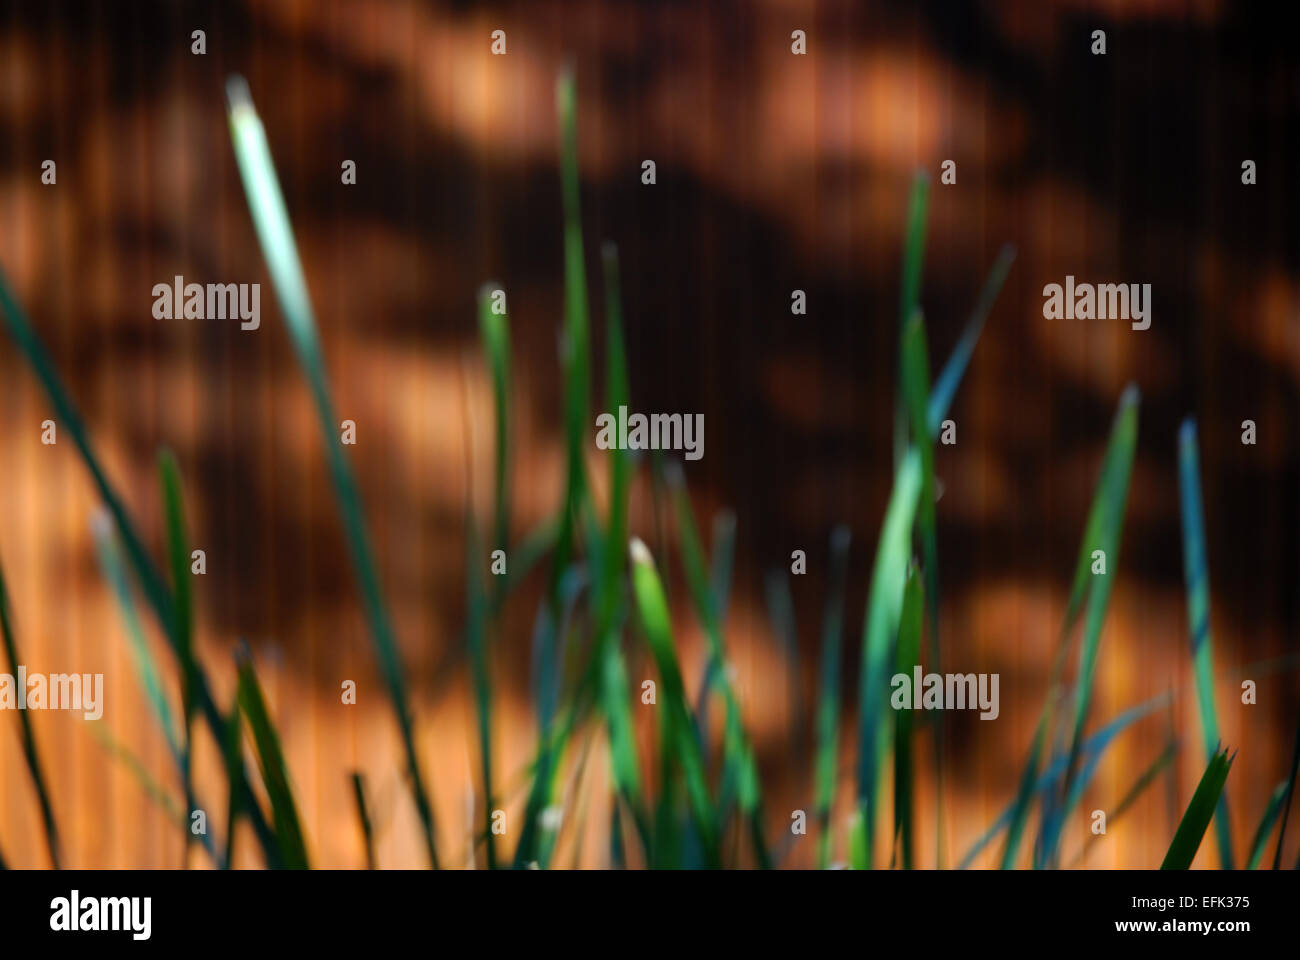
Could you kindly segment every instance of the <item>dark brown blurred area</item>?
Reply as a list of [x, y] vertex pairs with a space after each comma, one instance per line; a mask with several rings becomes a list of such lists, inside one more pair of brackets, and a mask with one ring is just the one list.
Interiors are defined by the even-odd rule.
[[[563, 465], [557, 342], [563, 300], [554, 81], [566, 61], [577, 69], [582, 203], [599, 371], [603, 349], [599, 243], [619, 245], [634, 408], [705, 414], [705, 456], [685, 469], [701, 522], [730, 507], [739, 527], [728, 640], [767, 787], [772, 831], [812, 804], [810, 748], [791, 733], [812, 716], [829, 531], [840, 521], [854, 532], [843, 666], [851, 709], [866, 584], [891, 479], [900, 259], [908, 186], [917, 167], [933, 177], [922, 296], [935, 370], [949, 354], [1002, 243], [1020, 250], [952, 409], [959, 442], [937, 450], [943, 641], [947, 668], [1001, 674], [1001, 718], [949, 717], [949, 852], [962, 854], [1009, 801], [1031, 737], [1110, 420], [1125, 383], [1142, 389], [1141, 431], [1115, 592], [1103, 640], [1091, 726], [1172, 687], [1179, 699], [1116, 743], [1066, 833], [1066, 860], [1088, 837], [1086, 811], [1112, 808], [1174, 729], [1182, 739], [1172, 789], [1152, 789], [1088, 856], [1089, 866], [1156, 866], [1204, 764], [1186, 638], [1175, 436], [1185, 415], [1199, 420], [1221, 728], [1240, 753], [1228, 784], [1238, 856], [1291, 757], [1298, 671], [1251, 667], [1297, 652], [1297, 392], [1300, 376], [1298, 193], [1300, 70], [1275, 6], [1218, 2], [515, 2], [0, 3], [0, 260], [85, 415], [97, 450], [161, 556], [157, 449], [173, 448], [185, 478], [193, 537], [209, 559], [197, 596], [203, 658], [226, 682], [235, 638], [248, 637], [265, 671], [317, 862], [330, 867], [363, 863], [344, 773], [361, 767], [375, 784], [383, 865], [420, 865], [416, 832], [306, 389], [271, 291], [229, 145], [222, 85], [243, 73], [265, 124], [307, 272], [339, 414], [357, 422], [356, 464], [387, 597], [397, 619], [449, 860], [463, 855], [477, 759], [468, 682], [454, 652], [463, 641], [466, 483], [484, 517], [491, 506], [491, 395], [476, 340], [475, 293], [489, 279], [507, 290], [515, 349], [515, 537], [521, 537], [560, 501]], [[88, 536], [95, 498], [69, 436], [43, 447], [39, 423], [53, 412], [9, 340], [0, 341], [0, 549], [31, 669], [104, 671], [108, 691], [104, 725], [166, 785], [175, 779], [130, 667], [124, 633]], [[79, 721], [48, 713], [38, 723], [73, 866], [178, 865], [181, 836]], [[537, 594], [536, 583], [512, 600], [497, 655], [499, 768], [513, 812], [536, 735], [529, 692], [529, 639]], [[1139, 333], [1120, 320], [1043, 320], [1042, 288], [1070, 274], [1080, 282], [1151, 283], [1152, 327]], [[153, 319], [151, 287], [179, 275], [192, 282], [261, 282], [263, 324]], [[44, 864], [36, 811], [15, 734], [0, 731], [0, 842], [12, 864]], [[803, 548], [809, 574], [792, 578], [800, 641], [798, 708], [764, 608], [763, 580]], [[679, 603], [677, 625], [695, 690], [703, 651], [697, 626]], [[645, 477], [634, 490], [635, 530], [652, 528]], [[851, 788], [852, 714], [846, 711], [843, 786]], [[571, 845], [578, 863], [603, 864], [599, 843]], [[925, 783], [917, 822], [933, 824], [932, 783]], [[361, 685], [356, 708], [337, 703], [345, 678]], [[1239, 704], [1243, 678], [1258, 681], [1258, 705]], [[807, 291], [808, 316], [791, 316], [792, 290]], [[807, 31], [807, 56], [791, 55], [794, 29]], [[1089, 53], [1094, 29], [1106, 30], [1107, 55]], [[507, 55], [489, 53], [494, 29], [506, 31]], [[1244, 419], [1257, 422], [1258, 444], [1240, 443]], [[957, 161], [956, 185], [938, 182], [946, 159]], [[1242, 185], [1242, 161], [1257, 163], [1258, 184]], [[45, 159], [57, 161], [57, 185], [40, 182]], [[342, 161], [356, 161], [356, 185], [341, 184]], [[645, 159], [657, 162], [657, 184], [640, 182]], [[195, 29], [206, 31], [206, 55], [190, 53]], [[812, 863], [811, 837], [789, 860]]]

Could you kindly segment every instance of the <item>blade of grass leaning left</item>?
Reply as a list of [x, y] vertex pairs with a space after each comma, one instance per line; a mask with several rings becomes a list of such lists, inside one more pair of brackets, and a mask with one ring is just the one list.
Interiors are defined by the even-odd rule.
[[[182, 783], [188, 810], [196, 810], [192, 770], [192, 738], [197, 672], [193, 646], [193, 607], [190, 588], [190, 559], [178, 465], [171, 451], [163, 451], [159, 460], [159, 467], [166, 521], [169, 566], [172, 574], [174, 629], [181, 668], [183, 717]], [[188, 866], [188, 852], [193, 833], [188, 827], [185, 831], [184, 864]]]
[[399, 652], [363, 521], [360, 497], [350, 464], [344, 455], [326, 375], [313, 311], [287, 211], [264, 130], [245, 80], [233, 76], [227, 83], [230, 128], [234, 149], [256, 232], [295, 352], [306, 376], [317, 412], [332, 482], [339, 505], [352, 563], [359, 582], [374, 646], [403, 741], [409, 780], [422, 829], [427, 855], [432, 866], [438, 868], [433, 813], [415, 745], [413, 721]]
[[[60, 868], [61, 859], [60, 842], [49, 791], [43, 772], [28, 711], [20, 709], [19, 713], [24, 757], [37, 795], [51, 864], [56, 869]], [[16, 675], [20, 662], [9, 609], [8, 593], [2, 566], [0, 563], [0, 629], [11, 675]], [[17, 695], [25, 697], [27, 692], [23, 689]]]

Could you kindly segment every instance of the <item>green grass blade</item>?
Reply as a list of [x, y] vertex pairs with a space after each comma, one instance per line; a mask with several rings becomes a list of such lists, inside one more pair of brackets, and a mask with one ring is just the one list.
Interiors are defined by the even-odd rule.
[[1195, 857], [1205, 832], [1214, 814], [1235, 754], [1230, 758], [1225, 748], [1213, 755], [1184, 814], [1161, 866], [1161, 870], [1184, 870], [1189, 869]]
[[238, 702], [241, 715], [246, 719], [250, 736], [256, 749], [263, 780], [272, 808], [273, 820], [284, 864], [288, 869], [307, 869], [309, 864], [299, 818], [277, 734], [272, 724], [250, 655], [245, 649], [238, 659]]
[[1281, 813], [1283, 803], [1286, 798], [1288, 787], [1288, 781], [1284, 780], [1277, 785], [1270, 798], [1253, 837], [1245, 869], [1252, 870], [1256, 869], [1261, 861], [1270, 834]]
[[[913, 713], [909, 708], [897, 712], [895, 724], [895, 748], [894, 801], [895, 817], [894, 836], [898, 837], [902, 869], [913, 869], [913, 854], [914, 782], [912, 745]], [[923, 612], [923, 586], [914, 569], [909, 569], [905, 585], [897, 645], [896, 672], [910, 677], [914, 667], [920, 664], [920, 654]]]
[[494, 312], [493, 294], [499, 285], [490, 282], [480, 289], [478, 315], [480, 336], [487, 360], [494, 395], [496, 457], [494, 480], [494, 523], [492, 543], [493, 549], [508, 549], [510, 522], [509, 480], [510, 476], [510, 412], [511, 352], [509, 318], [505, 312]]
[[[640, 774], [633, 731], [630, 688], [624, 656], [619, 642], [624, 616], [624, 595], [629, 492], [633, 470], [627, 450], [617, 446], [609, 452], [609, 509], [601, 560], [602, 571], [598, 586], [598, 639], [601, 662], [601, 700], [608, 731], [614, 787], [622, 795], [642, 833], [643, 842], [648, 840], [644, 815], [640, 810]], [[630, 386], [623, 329], [620, 268], [616, 245], [606, 242], [602, 247], [606, 318], [605, 409], [612, 412], [630, 404]]]
[[[1190, 644], [1206, 759], [1213, 756], [1221, 740], [1214, 697], [1208, 556], [1204, 525], [1204, 512], [1201, 491], [1196, 423], [1189, 418], [1183, 422], [1179, 433], [1178, 452], [1181, 519]], [[1233, 856], [1226, 790], [1220, 797], [1218, 816], [1215, 822], [1221, 868], [1233, 869]]]
[[660, 676], [659, 706], [665, 738], [665, 755], [670, 757], [683, 776], [690, 806], [706, 863], [716, 868], [720, 863], [717, 815], [706, 781], [702, 756], [693, 732], [689, 708], [672, 635], [671, 620], [662, 586], [649, 551], [640, 540], [633, 538], [630, 548], [633, 590], [642, 627]]
[[32, 329], [24, 313], [11, 293], [6, 279], [0, 270], [0, 310], [9, 332], [42, 384], [60, 425], [72, 438], [106, 507], [113, 516], [132, 564], [140, 579], [142, 588], [165, 628], [170, 628], [172, 599], [160, 575], [150, 559], [141, 539], [92, 450], [83, 421], [59, 377], [52, 361]]
[[307, 377], [325, 444], [332, 483], [340, 508], [349, 551], [361, 588], [374, 645], [403, 740], [410, 783], [424, 835], [426, 851], [433, 866], [438, 866], [432, 811], [420, 769], [401, 660], [363, 522], [360, 498], [349, 462], [344, 455], [324, 367], [314, 315], [288, 215], [264, 131], [243, 78], [232, 78], [227, 85], [232, 140], [257, 235], [297, 357]]
[[[1135, 385], [1131, 384], [1123, 392], [1113, 424], [1107, 451], [1079, 559], [1088, 564], [1083, 568], [1091, 579], [1084, 618], [1084, 629], [1079, 658], [1069, 760], [1065, 786], [1069, 785], [1090, 704], [1102, 629], [1112, 588], [1118, 571], [1123, 524], [1137, 439], [1139, 395]], [[1091, 575], [1091, 554], [1097, 549], [1105, 551], [1106, 575]]]
[[[44, 775], [32, 727], [29, 710], [18, 710], [24, 758], [38, 799], [48, 852], [52, 866], [57, 870], [61, 863], [61, 846], [50, 793]], [[21, 662], [13, 629], [8, 592], [3, 570], [3, 564], [0, 564], [0, 632], [2, 636], [10, 675], [15, 676]], [[20, 691], [19, 696], [25, 696], [27, 691]]]
[[830, 862], [832, 839], [830, 816], [835, 793], [838, 764], [841, 681], [840, 673], [844, 612], [844, 600], [851, 534], [846, 526], [837, 526], [831, 536], [828, 589], [823, 616], [817, 718], [817, 739], [815, 767], [815, 810], [819, 828], [818, 867], [826, 870]]
[[987, 319], [1016, 257], [1016, 249], [1012, 244], [1007, 244], [1002, 247], [990, 271], [975, 307], [959, 340], [933, 386], [927, 410], [927, 421], [931, 435], [937, 435], [951, 405]]
[[351, 775], [350, 779], [360, 827], [363, 837], [368, 870], [376, 870], [376, 860], [372, 822], [367, 802], [363, 774], [355, 770]]
[[921, 466], [919, 453], [912, 449], [903, 459], [896, 475], [880, 536], [864, 622], [859, 690], [857, 789], [860, 842], [853, 845], [853, 866], [857, 869], [871, 868], [873, 861], [874, 828], [878, 803], [879, 769], [888, 746], [890, 723], [884, 710], [888, 697], [888, 671], [893, 658], [893, 645], [900, 619], [910, 548], [911, 531], [921, 489]]
[[[1035, 866], [1044, 867], [1054, 860], [1058, 850], [1059, 828], [1065, 811], [1078, 796], [1072, 790], [1076, 777], [1080, 745], [1090, 703], [1102, 629], [1114, 580], [1118, 570], [1123, 523], [1137, 438], [1139, 393], [1132, 383], [1123, 392], [1115, 417], [1076, 563], [1076, 573], [1062, 633], [1062, 640], [1049, 689], [1054, 691], [1069, 633], [1078, 615], [1083, 612], [1084, 623], [1074, 695], [1074, 709], [1065, 775], [1058, 796], [1044, 798], [1043, 830], [1035, 849]], [[1039, 734], [1050, 734], [1053, 724], [1053, 694], [1049, 694], [1022, 784], [1022, 793], [1038, 763], [1045, 741]], [[1011, 865], [1027, 810], [1021, 806], [1017, 813], [1004, 858], [1004, 866]], [[1105, 555], [1105, 574], [1092, 574], [1093, 552], [1101, 549]]]
[[[168, 560], [172, 578], [174, 623], [173, 629], [181, 672], [183, 719], [182, 785], [190, 811], [195, 809], [192, 775], [192, 730], [195, 711], [198, 672], [193, 649], [193, 610], [190, 586], [190, 555], [178, 465], [169, 450], [160, 454], [159, 467], [166, 523]], [[185, 847], [186, 852], [194, 835], [186, 826]]]

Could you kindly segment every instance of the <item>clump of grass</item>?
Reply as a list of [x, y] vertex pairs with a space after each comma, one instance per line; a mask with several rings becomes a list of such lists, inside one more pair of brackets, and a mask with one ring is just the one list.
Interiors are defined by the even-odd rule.
[[[469, 497], [466, 507], [467, 586], [464, 648], [473, 687], [484, 818], [470, 841], [488, 866], [551, 866], [566, 821], [582, 819], [592, 730], [605, 733], [614, 799], [608, 846], [612, 865], [718, 866], [779, 863], [768, 841], [762, 778], [739, 692], [728, 670], [725, 627], [736, 543], [736, 517], [720, 513], [706, 549], [679, 466], [658, 456], [652, 464], [658, 559], [629, 526], [630, 490], [640, 464], [625, 450], [610, 450], [603, 504], [585, 467], [592, 392], [591, 311], [581, 217], [575, 83], [567, 70], [557, 81], [564, 264], [562, 366], [565, 460], [564, 490], [553, 514], [511, 547], [511, 350], [509, 317], [494, 310], [491, 283], [480, 289], [476, 321], [492, 387], [496, 452], [490, 525], [480, 525]], [[909, 712], [886, 711], [890, 671], [908, 672], [923, 659], [940, 672], [939, 524], [934, 443], [1016, 253], [1002, 248], [950, 357], [933, 381], [921, 299], [929, 179], [916, 176], [909, 201], [901, 269], [894, 476], [868, 586], [861, 637], [853, 818], [846, 844], [853, 867], [917, 866], [915, 721]], [[200, 807], [191, 778], [196, 719], [202, 717], [221, 752], [228, 790], [224, 850], [204, 834], [201, 842], [215, 864], [231, 867], [240, 822], [251, 824], [268, 867], [308, 868], [309, 848], [282, 748], [247, 648], [237, 651], [235, 700], [222, 714], [197, 651], [180, 467], [169, 452], [159, 458], [168, 577], [161, 574], [93, 452], [87, 432], [47, 355], [0, 275], [0, 313], [87, 466], [104, 507], [93, 525], [101, 566], [121, 609], [140, 685], [167, 743], [187, 810]], [[1084, 528], [1046, 698], [1014, 799], [960, 863], [964, 867], [1005, 832], [1001, 866], [1017, 867], [1035, 805], [1040, 811], [1031, 860], [1035, 867], [1057, 867], [1063, 830], [1111, 744], [1135, 723], [1171, 702], [1172, 692], [1130, 708], [1089, 734], [1087, 728], [1106, 612], [1116, 575], [1138, 430], [1139, 392], [1132, 384], [1120, 398]], [[432, 802], [416, 752], [412, 697], [366, 532], [359, 489], [339, 440], [313, 310], [266, 136], [242, 79], [228, 84], [232, 142], [261, 249], [317, 415], [336, 501], [380, 670], [403, 743], [406, 773], [430, 865], [439, 866]], [[1232, 863], [1222, 789], [1232, 760], [1218, 750], [1208, 635], [1208, 583], [1194, 428], [1185, 427], [1179, 445], [1189, 612], [1203, 733], [1214, 754], [1170, 847], [1165, 867], [1188, 867], [1217, 806], [1223, 865]], [[498, 789], [492, 747], [494, 639], [513, 588], [544, 560], [548, 569], [533, 633], [538, 740], [527, 771]], [[813, 778], [818, 866], [829, 866], [835, 842], [832, 814], [838, 778], [842, 643], [850, 533], [842, 526], [832, 533], [819, 666]], [[604, 404], [611, 411], [630, 404], [617, 249], [608, 242], [600, 248], [605, 313]], [[667, 584], [674, 543], [691, 612], [702, 628], [707, 654], [694, 705], [675, 638]], [[642, 640], [658, 677], [657, 750], [651, 759], [637, 754], [628, 661]], [[135, 607], [138, 589], [171, 648], [180, 681], [179, 723]], [[489, 818], [514, 783], [527, 790], [522, 830], [513, 852], [499, 854]], [[22, 714], [24, 750], [41, 807], [51, 861], [59, 865], [57, 831], [28, 716]], [[1295, 771], [1268, 800], [1247, 863], [1256, 867], [1278, 818], [1278, 861]], [[769, 580], [771, 605], [792, 672], [797, 670], [797, 636], [787, 580]], [[936, 864], [945, 863], [944, 728], [934, 720]], [[1179, 742], [1172, 738], [1110, 813], [1116, 818], [1170, 768]], [[349, 780], [369, 868], [376, 865], [370, 806], [360, 772]], [[183, 829], [173, 797], [121, 745], [109, 745]], [[18, 663], [5, 585], [0, 571], [0, 623], [9, 662]], [[711, 768], [709, 715], [715, 703], [722, 708], [721, 757]], [[509, 574], [486, 580], [488, 548], [510, 550]], [[892, 852], [879, 848], [892, 760]], [[244, 748], [254, 757], [271, 815], [251, 789]], [[1064, 683], [1076, 627], [1081, 635], [1072, 686]], [[1094, 551], [1105, 555], [1105, 573], [1093, 572]], [[580, 736], [576, 764], [567, 756]]]

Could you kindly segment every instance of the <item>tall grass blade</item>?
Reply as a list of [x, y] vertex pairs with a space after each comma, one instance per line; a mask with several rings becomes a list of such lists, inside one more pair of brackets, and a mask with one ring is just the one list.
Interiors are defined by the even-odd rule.
[[[1183, 550], [1190, 642], [1206, 760], [1214, 755], [1221, 740], [1214, 697], [1208, 554], [1205, 531], [1196, 424], [1189, 417], [1180, 427], [1178, 445], [1179, 481]], [[1215, 823], [1221, 867], [1229, 870], [1234, 868], [1227, 795], [1225, 790], [1219, 801], [1219, 808]]]
[[380, 582], [365, 531], [359, 493], [337, 431], [338, 423], [327, 381], [314, 315], [289, 219], [262, 124], [243, 78], [233, 77], [227, 84], [231, 135], [252, 218], [294, 348], [310, 386], [325, 446], [332, 483], [340, 508], [351, 559], [358, 578], [379, 663], [402, 735], [410, 784], [422, 826], [427, 854], [433, 867], [438, 866], [432, 810], [424, 784], [414, 740], [413, 723], [395, 634], [382, 596]]
[[297, 809], [290, 784], [278, 737], [272, 724], [250, 655], [245, 649], [238, 658], [238, 700], [240, 713], [247, 721], [249, 733], [256, 750], [264, 784], [272, 807], [273, 821], [284, 865], [290, 869], [308, 869], [309, 864]]
[[1233, 760], [1225, 749], [1215, 753], [1211, 758], [1179, 825], [1161, 867], [1162, 870], [1184, 870], [1189, 869], [1196, 855], [1205, 832], [1214, 814]]
[[[1137, 439], [1139, 394], [1136, 385], [1130, 384], [1123, 392], [1113, 424], [1097, 490], [1086, 526], [1066, 621], [1070, 626], [1079, 610], [1079, 604], [1085, 595], [1084, 620], [1074, 695], [1074, 707], [1066, 772], [1059, 798], [1068, 798], [1076, 769], [1083, 731], [1090, 705], [1102, 629], [1114, 581], [1118, 572], [1123, 523]], [[1056, 856], [1055, 843], [1039, 844], [1041, 866]], [[1100, 558], [1104, 564], [1104, 572], [1093, 572]]]
[[[193, 609], [190, 587], [190, 558], [178, 464], [169, 450], [160, 455], [159, 465], [167, 532], [168, 559], [172, 577], [174, 622], [173, 629], [181, 669], [183, 717], [182, 785], [189, 810], [195, 809], [192, 775], [192, 733], [195, 710], [198, 672], [193, 649]], [[193, 836], [188, 825], [184, 832], [186, 853]]]
[[632, 538], [630, 549], [633, 589], [641, 624], [660, 676], [660, 692], [665, 764], [670, 763], [681, 772], [706, 865], [715, 867], [720, 865], [718, 818], [706, 780], [701, 753], [693, 732], [689, 708], [672, 635], [671, 622], [665, 595], [650, 552], [639, 539]]
[[839, 754], [839, 733], [841, 682], [840, 671], [844, 613], [844, 600], [851, 534], [846, 526], [837, 526], [831, 535], [828, 586], [823, 616], [817, 716], [817, 738], [815, 768], [815, 809], [819, 828], [818, 867], [825, 870], [830, 864], [832, 837], [830, 824], [831, 808], [834, 801]]
[[[640, 808], [641, 782], [632, 724], [630, 685], [620, 639], [625, 616], [626, 544], [628, 537], [629, 491], [633, 470], [628, 451], [618, 445], [609, 452], [609, 507], [601, 556], [601, 574], [597, 590], [597, 640], [601, 666], [601, 702], [608, 732], [614, 787], [622, 795], [648, 849], [648, 825]], [[602, 266], [604, 279], [606, 324], [605, 408], [611, 412], [630, 403], [630, 386], [623, 329], [620, 269], [617, 248], [607, 241], [602, 247]], [[619, 852], [622, 857], [621, 834]]]
[[489, 282], [480, 289], [478, 300], [478, 319], [480, 336], [486, 357], [493, 390], [496, 454], [494, 480], [494, 523], [492, 541], [493, 549], [507, 550], [509, 545], [510, 515], [509, 483], [511, 462], [510, 455], [511, 352], [509, 319], [504, 310], [496, 312], [493, 295], [498, 285]]
[[[48, 852], [52, 866], [57, 870], [61, 863], [61, 846], [50, 793], [45, 779], [28, 710], [18, 710], [24, 758], [38, 799]], [[2, 564], [0, 562], [0, 632], [2, 636], [10, 675], [17, 676], [21, 660], [19, 656], [11, 618], [9, 597]], [[21, 690], [18, 695], [25, 697], [27, 691]]]
[[888, 672], [893, 656], [893, 645], [901, 615], [907, 567], [910, 557], [911, 530], [921, 489], [921, 456], [913, 449], [903, 458], [896, 475], [880, 536], [864, 621], [859, 692], [857, 795], [859, 842], [852, 844], [853, 867], [865, 870], [873, 865], [874, 830], [877, 810], [880, 766], [888, 748], [890, 724], [884, 710], [888, 687]]

